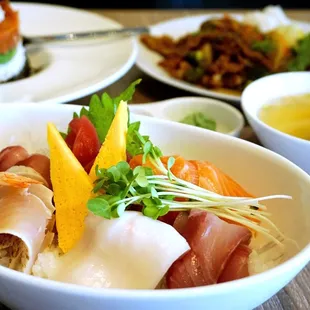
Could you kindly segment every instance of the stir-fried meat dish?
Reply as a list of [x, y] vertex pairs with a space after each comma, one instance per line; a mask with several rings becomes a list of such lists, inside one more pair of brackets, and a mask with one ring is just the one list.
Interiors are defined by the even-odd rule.
[[164, 57], [159, 63], [172, 77], [207, 88], [224, 88], [242, 91], [248, 83], [260, 77], [270, 74], [287, 70], [289, 62], [295, 57], [294, 53], [287, 43], [283, 34], [275, 30], [267, 33], [263, 33], [256, 27], [252, 25], [240, 22], [228, 16], [224, 16], [223, 18], [207, 20], [202, 24], [197, 32], [188, 34], [176, 40], [167, 35], [156, 37], [148, 34], [141, 36], [141, 41], [150, 49], [160, 54]]

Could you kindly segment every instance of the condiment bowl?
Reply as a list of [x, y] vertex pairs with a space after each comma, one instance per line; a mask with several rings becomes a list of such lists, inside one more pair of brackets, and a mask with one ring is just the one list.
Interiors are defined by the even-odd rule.
[[282, 132], [266, 124], [259, 118], [259, 114], [263, 106], [274, 100], [282, 97], [310, 93], [310, 72], [288, 72], [286, 73], [280, 73], [261, 78], [249, 84], [243, 92], [241, 98], [241, 102], [242, 108], [248, 121], [263, 145], [273, 151], [282, 155], [302, 168], [308, 173], [310, 173], [310, 162], [309, 158], [310, 150], [310, 141], [298, 138]]
[[130, 107], [131, 111], [137, 114], [147, 115], [176, 122], [180, 122], [185, 117], [193, 113], [201, 112], [208, 118], [213, 119], [216, 123], [216, 131], [222, 133], [238, 137], [244, 125], [244, 118], [241, 112], [235, 107], [222, 101], [203, 97], [197, 97], [180, 97], [152, 103], [140, 104], [131, 104]]
[[[287, 284], [303, 269], [310, 259], [310, 176], [297, 166], [283, 157], [265, 148], [234, 137], [161, 119], [133, 114], [130, 121], [141, 121], [140, 133], [150, 136], [154, 144], [159, 146], [165, 155], [179, 154], [188, 159], [209, 160], [227, 173], [255, 196], [264, 196], [272, 194], [287, 194], [293, 199], [275, 199], [265, 203], [272, 215], [271, 219], [287, 237], [296, 241], [299, 247], [293, 245], [286, 248], [282, 262], [272, 260], [267, 270], [236, 281], [193, 288], [169, 290], [165, 289], [149, 290], [99, 289], [52, 281], [17, 272], [0, 266], [0, 301], [13, 309], [32, 310], [37, 309], [52, 310], [56, 309], [73, 310], [135, 310], [139, 309], [158, 310], [186, 310], [190, 309], [201, 310], [209, 309], [234, 310], [251, 310], [271, 297]], [[49, 104], [44, 105], [24, 103], [0, 106], [0, 148], [14, 144], [19, 144], [33, 150], [47, 148], [46, 133], [47, 122], [51, 121], [62, 131], [67, 129], [68, 122], [72, 119], [73, 112], [79, 112], [82, 106]], [[259, 246], [264, 246], [263, 242], [258, 240]], [[279, 253], [275, 251], [275, 259], [279, 257]]]

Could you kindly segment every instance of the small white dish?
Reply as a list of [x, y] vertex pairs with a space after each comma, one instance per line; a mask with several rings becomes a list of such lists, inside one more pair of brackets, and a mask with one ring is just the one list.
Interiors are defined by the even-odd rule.
[[[155, 145], [159, 146], [164, 154], [179, 154], [188, 159], [209, 160], [222, 169], [256, 196], [262, 196], [277, 193], [291, 195], [293, 199], [267, 201], [266, 205], [272, 214], [271, 218], [285, 235], [298, 243], [300, 250], [293, 246], [287, 249], [285, 261], [279, 264], [273, 263], [269, 270], [243, 279], [214, 285], [182, 289], [137, 290], [92, 288], [48, 280], [28, 275], [0, 266], [0, 301], [13, 309], [33, 310], [37, 309], [52, 310], [56, 309], [93, 310], [135, 310], [139, 309], [158, 310], [186, 310], [190, 309], [201, 310], [207, 309], [214, 310], [249, 310], [255, 308], [275, 294], [294, 278], [310, 261], [310, 210], [309, 206], [310, 194], [310, 176], [301, 169], [281, 156], [264, 148], [240, 139], [214, 132], [146, 116], [132, 115], [132, 121], [141, 121], [141, 133], [150, 136]], [[47, 148], [46, 125], [49, 121], [54, 122], [59, 130], [66, 130], [74, 112], [80, 111], [81, 106], [75, 105], [45, 104], [24, 104], [0, 105], [0, 149], [12, 143], [35, 149]], [[277, 249], [274, 253], [279, 256]]]
[[[157, 63], [163, 58], [159, 54], [149, 49], [138, 40], [138, 54], [136, 62], [137, 66], [148, 75], [164, 83], [199, 95], [206, 96], [238, 103], [240, 103], [241, 95], [238, 94], [234, 94], [228, 90], [225, 93], [201, 87], [172, 77], [162, 68]], [[176, 39], [191, 32], [197, 31], [202, 23], [207, 20], [214, 18], [220, 18], [224, 16], [224, 14], [206, 14], [202, 15], [187, 16], [179, 18], [167, 20], [153, 25], [150, 28], [150, 33], [155, 36], [168, 35]], [[310, 23], [296, 21], [294, 20], [293, 22], [300, 26], [305, 32], [310, 32]], [[241, 22], [244, 16], [243, 14], [242, 14], [228, 14]]]
[[[38, 102], [42, 103], [55, 102], [63, 103], [77, 99], [97, 91], [111, 84], [120, 78], [131, 68], [135, 61], [137, 52], [137, 46], [133, 37], [106, 42], [100, 40], [84, 42], [70, 43], [62, 43], [50, 45], [44, 45], [41, 49], [28, 48], [28, 54], [31, 66], [41, 70], [28, 78], [1, 84], [0, 89], [0, 103], [23, 102]], [[18, 10], [21, 22], [21, 33], [30, 36], [78, 31], [100, 30], [121, 28], [122, 26], [114, 21], [102, 16], [82, 10], [58, 5], [12, 2], [12, 8]]]
[[130, 109], [133, 113], [151, 116], [176, 122], [180, 122], [185, 117], [193, 113], [200, 112], [206, 115], [206, 117], [210, 118], [216, 121], [216, 131], [228, 135], [239, 137], [241, 131], [244, 126], [244, 118], [242, 114], [238, 109], [227, 103], [213, 99], [201, 97], [178, 97], [180, 98], [175, 98], [157, 102], [144, 104], [131, 104]]
[[274, 100], [282, 97], [301, 94], [310, 93], [310, 72], [291, 72], [289, 73], [280, 73], [265, 77], [251, 83], [243, 92], [241, 100], [241, 105], [246, 117], [262, 144], [273, 151], [278, 153], [295, 163], [308, 173], [310, 174], [310, 163], [309, 159], [310, 149], [310, 141], [309, 141], [292, 136], [273, 128], [261, 121], [258, 115], [262, 107]]

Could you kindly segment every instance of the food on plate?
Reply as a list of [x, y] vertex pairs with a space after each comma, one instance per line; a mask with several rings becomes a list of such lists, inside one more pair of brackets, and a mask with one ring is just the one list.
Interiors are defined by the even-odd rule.
[[[269, 213], [262, 201], [272, 199], [291, 199], [290, 195], [276, 195], [256, 197], [214, 164], [205, 160], [188, 159], [178, 155], [163, 154], [159, 147], [153, 144], [151, 138], [143, 133], [139, 121], [131, 122], [127, 104], [141, 80], [137, 80], [115, 99], [105, 93], [100, 97], [94, 94], [88, 107], [84, 107], [69, 120], [66, 131], [62, 132], [50, 121], [47, 126], [49, 181], [42, 166], [48, 162], [26, 151], [22, 146], [9, 146], [0, 153], [0, 211], [1, 265], [46, 279], [98, 288], [155, 289], [172, 289], [207, 285], [239, 279], [250, 275], [250, 256], [257, 251], [253, 243], [257, 237], [265, 239], [271, 245], [283, 248], [285, 238], [269, 217]], [[8, 151], [15, 156], [7, 156]]]
[[193, 113], [192, 113], [183, 118], [180, 122], [186, 124], [191, 125], [202, 128], [211, 130], [216, 131], [217, 127], [216, 121], [214, 119], [207, 117], [208, 116], [201, 112], [195, 112]]
[[147, 34], [141, 36], [141, 41], [146, 47], [162, 56], [158, 64], [172, 77], [204, 88], [227, 92], [227, 90], [234, 91], [239, 94], [251, 81], [270, 74], [287, 71], [304, 71], [310, 69], [310, 34], [306, 34], [296, 25], [291, 23], [282, 10], [277, 7], [267, 7], [264, 11], [245, 14], [241, 20], [227, 14], [222, 17], [214, 17], [203, 22], [195, 32], [188, 33], [178, 38], [174, 38], [165, 34], [160, 36]]
[[306, 93], [307, 94], [301, 94], [289, 96], [285, 96], [277, 99], [263, 106], [259, 113], [259, 116], [262, 121], [268, 125], [274, 128], [290, 135], [295, 136], [302, 139], [310, 140], [310, 94]]
[[13, 9], [10, 4], [9, 0], [0, 0], [0, 83], [6, 82], [19, 79], [26, 77], [30, 75], [30, 70], [27, 58], [26, 51], [23, 45], [22, 39], [20, 33], [20, 23], [19, 16], [18, 12]]

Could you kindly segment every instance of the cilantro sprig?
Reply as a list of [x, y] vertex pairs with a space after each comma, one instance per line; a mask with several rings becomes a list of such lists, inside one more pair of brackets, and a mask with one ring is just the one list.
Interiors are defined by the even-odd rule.
[[[259, 202], [264, 200], [276, 198], [291, 198], [290, 196], [278, 195], [257, 198], [241, 197], [227, 197], [207, 190], [177, 177], [171, 171], [175, 161], [174, 157], [169, 158], [166, 166], [161, 162], [162, 151], [150, 141], [149, 137], [139, 134], [140, 123], [136, 122], [129, 125], [127, 140], [127, 145], [131, 155], [142, 155], [142, 166], [137, 166], [133, 170], [127, 162], [121, 162], [107, 169], [101, 169], [97, 167], [96, 172], [97, 179], [94, 184], [93, 192], [98, 195], [88, 201], [87, 208], [94, 214], [108, 219], [120, 217], [126, 209], [133, 205], [138, 205], [145, 216], [155, 219], [172, 211], [189, 211], [193, 209], [207, 210], [218, 216], [238, 223], [263, 234], [279, 244], [278, 240], [271, 234], [269, 229], [258, 224], [264, 222], [275, 228], [274, 224], [268, 219], [269, 213], [266, 212], [266, 207]], [[159, 174], [153, 174], [156, 170]], [[279, 235], [281, 233], [276, 229]]]

